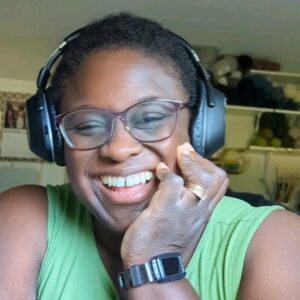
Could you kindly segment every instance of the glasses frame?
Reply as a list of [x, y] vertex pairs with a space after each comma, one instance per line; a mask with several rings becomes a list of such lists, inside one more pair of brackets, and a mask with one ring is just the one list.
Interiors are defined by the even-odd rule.
[[[168, 138], [173, 134], [176, 127], [178, 116], [178, 112], [182, 109], [187, 108], [191, 108], [191, 103], [184, 103], [178, 100], [164, 99], [155, 99], [147, 100], [133, 104], [125, 110], [121, 112], [117, 113], [112, 112], [108, 110], [90, 107], [76, 109], [66, 113], [57, 115], [56, 118], [59, 128], [64, 139], [66, 143], [71, 149], [84, 151], [87, 150], [91, 150], [102, 147], [106, 143], [111, 139], [115, 127], [115, 123], [116, 119], [120, 119], [122, 122], [125, 128], [135, 140], [143, 143], [147, 143], [158, 142], [164, 140]], [[170, 134], [166, 137], [158, 140], [152, 141], [148, 141], [137, 138], [132, 132], [128, 126], [126, 119], [127, 112], [133, 107], [146, 103], [156, 102], [157, 101], [170, 103], [174, 105], [176, 109], [175, 122], [173, 129]], [[90, 110], [90, 109], [103, 112], [109, 115], [111, 122], [110, 131], [108, 135], [105, 140], [101, 144], [94, 147], [89, 148], [85, 148], [75, 147], [71, 141], [66, 133], [65, 129], [63, 125], [63, 119], [67, 116], [75, 112], [79, 111]]]

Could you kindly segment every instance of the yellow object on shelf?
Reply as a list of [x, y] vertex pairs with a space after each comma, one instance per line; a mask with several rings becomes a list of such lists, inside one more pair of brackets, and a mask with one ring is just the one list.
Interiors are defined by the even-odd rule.
[[241, 151], [237, 150], [224, 150], [223, 154], [221, 155], [220, 162], [220, 166], [229, 174], [239, 174], [245, 171], [246, 167], [248, 166], [249, 160], [246, 156], [245, 154], [241, 153]]

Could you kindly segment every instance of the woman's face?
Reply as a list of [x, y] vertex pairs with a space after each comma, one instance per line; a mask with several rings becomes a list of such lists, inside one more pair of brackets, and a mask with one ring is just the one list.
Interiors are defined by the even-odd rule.
[[[148, 204], [157, 188], [158, 181], [155, 176], [155, 170], [159, 162], [165, 162], [173, 171], [177, 172], [176, 155], [177, 146], [189, 140], [188, 131], [189, 109], [183, 109], [178, 112], [177, 124], [173, 134], [167, 139], [157, 142], [142, 143], [133, 138], [125, 128], [121, 120], [117, 119], [111, 139], [102, 146], [96, 149], [83, 151], [71, 149], [65, 145], [65, 156], [67, 170], [70, 182], [77, 197], [84, 203], [97, 219], [102, 221], [112, 231], [124, 232]], [[136, 50], [123, 48], [116, 50], [102, 50], [90, 55], [85, 59], [77, 73], [68, 81], [63, 100], [60, 107], [60, 112], [65, 113], [79, 108], [88, 107], [103, 109], [113, 112], [121, 112], [146, 98], [179, 100], [185, 103], [188, 102], [188, 97], [174, 70], [167, 65], [147, 56]], [[103, 182], [118, 180], [127, 181], [131, 178], [135, 178], [133, 185], [120, 187], [114, 186], [109, 187]], [[151, 177], [150, 181], [143, 183], [138, 181], [146, 175]]]

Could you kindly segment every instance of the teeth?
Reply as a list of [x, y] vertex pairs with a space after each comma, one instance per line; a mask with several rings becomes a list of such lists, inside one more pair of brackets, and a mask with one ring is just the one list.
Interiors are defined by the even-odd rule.
[[152, 172], [148, 171], [147, 171], [135, 174], [124, 177], [103, 176], [100, 177], [100, 179], [104, 185], [106, 185], [110, 187], [117, 187], [132, 186], [140, 184], [150, 180], [153, 176]]

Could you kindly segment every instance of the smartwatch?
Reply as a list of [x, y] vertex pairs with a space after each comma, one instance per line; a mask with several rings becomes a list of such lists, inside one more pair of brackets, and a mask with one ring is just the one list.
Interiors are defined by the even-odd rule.
[[173, 281], [184, 278], [186, 273], [180, 253], [175, 252], [173, 253], [167, 253], [156, 256], [152, 258], [147, 262], [143, 264], [130, 266], [129, 268], [122, 272], [118, 273], [118, 278], [119, 286], [124, 289], [128, 289], [130, 287], [137, 287], [149, 282], [154, 282], [161, 283]]

